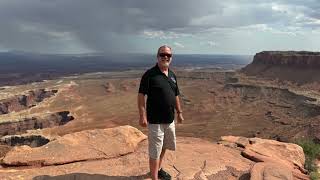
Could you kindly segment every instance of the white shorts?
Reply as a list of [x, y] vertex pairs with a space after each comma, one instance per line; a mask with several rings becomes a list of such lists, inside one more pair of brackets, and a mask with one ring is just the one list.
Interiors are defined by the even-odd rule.
[[149, 154], [150, 158], [155, 159], [159, 159], [162, 149], [175, 150], [176, 148], [176, 142], [175, 127], [175, 123], [173, 122], [169, 124], [148, 124], [148, 136], [149, 150]]

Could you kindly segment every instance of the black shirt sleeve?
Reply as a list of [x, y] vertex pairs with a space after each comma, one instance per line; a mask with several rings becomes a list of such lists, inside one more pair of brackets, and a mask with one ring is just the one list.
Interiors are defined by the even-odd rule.
[[149, 84], [149, 77], [148, 73], [149, 75], [148, 70], [142, 77], [140, 82], [139, 93], [141, 93], [145, 95], [146, 94], [148, 94]]

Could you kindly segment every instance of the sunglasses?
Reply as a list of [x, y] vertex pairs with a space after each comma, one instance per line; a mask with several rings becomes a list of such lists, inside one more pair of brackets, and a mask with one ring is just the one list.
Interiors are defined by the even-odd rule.
[[172, 56], [172, 54], [163, 53], [159, 53], [159, 57], [163, 57], [162, 58], [166, 56], [166, 57], [171, 58]]

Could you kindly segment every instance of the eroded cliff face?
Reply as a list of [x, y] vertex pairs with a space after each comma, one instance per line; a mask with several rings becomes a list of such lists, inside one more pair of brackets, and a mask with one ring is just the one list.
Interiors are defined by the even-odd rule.
[[63, 112], [58, 112], [50, 114], [37, 117], [28, 117], [20, 120], [11, 120], [13, 121], [8, 120], [3, 122], [0, 122], [0, 136], [19, 134], [24, 133], [28, 130], [39, 129], [57, 126], [66, 124], [68, 122], [74, 119], [74, 117], [73, 116], [69, 116], [70, 111], [61, 111]]
[[320, 82], [320, 52], [294, 51], [264, 51], [257, 53], [254, 57], [253, 62], [242, 69], [241, 71], [247, 75], [260, 76], [260, 77], [277, 79], [282, 80], [286, 80], [298, 83], [303, 84], [314, 82]]
[[294, 67], [294, 66], [302, 68], [320, 68], [320, 52], [316, 52], [298, 51], [262, 51], [264, 52], [257, 53], [254, 57], [253, 64], [275, 65], [290, 67]]
[[15, 112], [30, 108], [37, 105], [35, 104], [43, 101], [43, 100], [52, 96], [59, 91], [55, 90], [46, 91], [45, 89], [38, 89], [36, 90], [32, 90], [27, 93], [28, 94], [23, 95], [19, 95], [6, 99], [4, 99], [0, 100], [0, 115], [3, 114], [7, 114], [11, 112], [15, 111]]

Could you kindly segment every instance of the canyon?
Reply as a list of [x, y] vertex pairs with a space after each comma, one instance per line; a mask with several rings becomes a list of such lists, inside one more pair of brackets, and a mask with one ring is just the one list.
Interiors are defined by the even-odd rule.
[[[185, 122], [176, 126], [178, 141], [178, 149], [176, 153], [170, 152], [164, 165], [176, 179], [261, 179], [264, 173], [274, 173], [269, 169], [276, 169], [289, 179], [308, 179], [308, 173], [304, 168], [305, 158], [301, 147], [292, 143], [302, 139], [308, 139], [320, 143], [320, 80], [317, 75], [319, 68], [319, 53], [311, 52], [292, 52], [264, 51], [255, 55], [252, 63], [236, 71], [207, 68], [196, 69], [173, 67], [178, 79]], [[1, 179], [13, 179], [20, 177], [27, 179], [67, 179], [88, 177], [94, 179], [148, 179], [146, 128], [140, 127], [138, 123], [139, 118], [136, 103], [139, 82], [144, 70], [135, 70], [89, 73], [64, 77], [45, 81], [13, 86], [4, 86], [0, 88], [0, 137]], [[280, 153], [275, 157], [270, 154]]]

